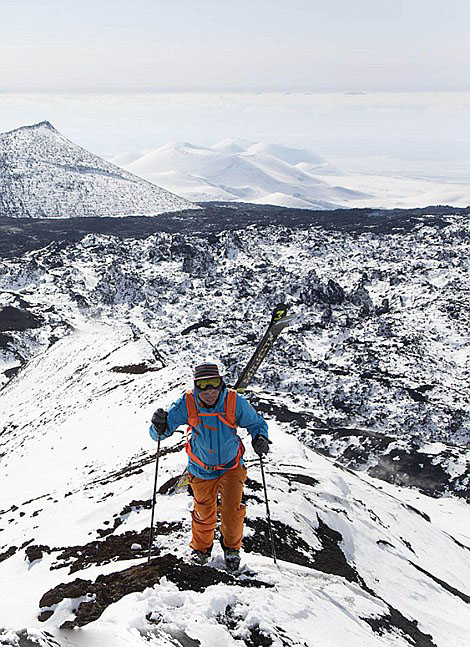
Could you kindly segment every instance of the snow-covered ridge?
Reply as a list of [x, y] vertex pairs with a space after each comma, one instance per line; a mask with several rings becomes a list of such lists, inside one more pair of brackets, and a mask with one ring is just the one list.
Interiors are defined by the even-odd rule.
[[196, 201], [239, 201], [314, 209], [330, 209], [342, 206], [352, 206], [355, 200], [366, 196], [362, 193], [327, 184], [323, 176], [340, 173], [322, 158], [311, 151], [264, 143], [255, 143], [236, 139], [222, 141], [212, 147], [197, 146], [189, 143], [171, 142], [157, 148], [120, 156], [113, 159], [116, 164], [123, 164], [129, 171]]
[[[147, 434], [147, 420], [156, 403], [166, 406], [186, 387], [185, 368], [156, 355], [154, 345], [127, 324], [81, 324], [80, 329], [56, 343], [44, 356], [36, 358], [0, 397], [0, 407], [8, 400], [10, 408], [2, 435], [2, 508], [0, 512], [0, 638], [3, 645], [36, 644], [40, 647], [111, 647], [188, 644], [238, 644], [298, 645], [334, 647], [369, 647], [384, 646], [461, 647], [468, 627], [470, 591], [465, 526], [470, 517], [464, 505], [447, 499], [447, 515], [442, 514], [438, 502], [392, 486], [384, 493], [373, 483], [304, 447], [295, 437], [289, 424], [267, 414], [273, 446], [266, 463], [280, 572], [270, 560], [260, 473], [249, 449], [247, 455], [250, 480], [246, 488], [248, 509], [243, 558], [248, 567], [237, 580], [220, 571], [223, 563], [217, 546], [210, 566], [202, 570], [185, 564], [190, 523], [189, 499], [186, 494], [165, 495], [165, 487], [180, 471], [185, 460], [180, 433], [167, 440], [160, 464], [156, 516], [156, 539], [151, 566], [145, 566], [154, 464], [154, 447]], [[60, 627], [82, 627], [70, 634]]]
[[376, 171], [365, 174], [352, 173], [336, 168], [313, 151], [269, 143], [255, 143], [239, 139], [227, 139], [213, 146], [199, 146], [186, 142], [169, 142], [157, 148], [128, 152], [116, 157], [112, 161], [132, 172], [189, 199], [197, 201], [239, 201], [306, 209], [359, 208], [406, 208], [423, 207], [434, 204], [445, 204], [464, 207], [470, 204], [470, 191], [467, 183], [436, 181], [408, 177], [404, 174], [386, 176]]
[[103, 216], [157, 215], [166, 212], [195, 208], [191, 203], [130, 173], [70, 142], [47, 121], [0, 134], [0, 217], [27, 218], [63, 218]]

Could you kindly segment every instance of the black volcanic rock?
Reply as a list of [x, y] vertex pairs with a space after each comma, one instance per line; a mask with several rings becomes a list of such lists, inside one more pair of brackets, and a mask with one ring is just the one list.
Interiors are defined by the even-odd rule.
[[320, 303], [332, 305], [340, 305], [344, 300], [345, 296], [343, 288], [338, 283], [332, 279], [328, 279], [326, 283], [320, 281], [314, 269], [308, 273], [304, 286], [301, 291], [303, 300], [306, 305], [310, 306], [316, 303]]
[[[372, 470], [383, 479], [415, 486], [435, 496], [454, 491], [460, 497], [468, 497], [470, 476], [465, 462], [470, 441], [468, 393], [463, 389], [469, 377], [464, 359], [468, 328], [466, 249], [469, 210], [450, 210], [445, 207], [395, 212], [360, 211], [319, 213], [273, 208], [211, 206], [185, 214], [190, 233], [181, 233], [181, 218], [168, 215], [157, 218], [83, 219], [68, 221], [14, 221], [21, 234], [6, 228], [5, 250], [30, 235], [33, 248], [41, 234], [50, 246], [10, 260], [0, 265], [0, 284], [8, 295], [4, 304], [23, 310], [13, 286], [23, 286], [21, 299], [35, 292], [34, 315], [45, 319], [42, 328], [4, 333], [0, 340], [9, 367], [0, 376], [6, 383], [17, 367], [71, 330], [70, 313], [77, 310], [81, 317], [100, 318], [112, 326], [131, 320], [144, 322], [150, 336], [158, 334], [158, 347], [166, 361], [160, 362], [149, 356], [110, 362], [107, 373], [124, 372], [123, 380], [176, 363], [191, 365], [196, 354], [215, 353], [226, 368], [228, 383], [233, 383], [257, 344], [262, 323], [276, 303], [286, 300], [299, 319], [278, 340], [273, 361], [265, 361], [254, 381], [266, 392], [266, 413], [284, 423], [306, 444], [352, 468]], [[53, 282], [58, 300], [71, 306], [52, 313], [46, 289]], [[397, 442], [403, 453], [390, 464], [386, 456]]]
[[8, 306], [0, 310], [0, 331], [23, 331], [32, 328], [36, 328], [40, 326], [40, 319], [28, 311], [11, 306]]

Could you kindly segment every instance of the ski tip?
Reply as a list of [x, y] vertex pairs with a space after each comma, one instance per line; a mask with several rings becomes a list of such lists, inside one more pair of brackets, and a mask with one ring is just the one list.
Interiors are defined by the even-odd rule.
[[276, 305], [276, 306], [273, 312], [271, 323], [275, 323], [286, 316], [287, 314], [288, 309], [286, 305], [281, 303], [281, 304]]
[[273, 332], [278, 332], [289, 325], [290, 324], [297, 319], [297, 314], [292, 314], [294, 315], [287, 315], [282, 317], [276, 321], [275, 321], [271, 324], [271, 328]]

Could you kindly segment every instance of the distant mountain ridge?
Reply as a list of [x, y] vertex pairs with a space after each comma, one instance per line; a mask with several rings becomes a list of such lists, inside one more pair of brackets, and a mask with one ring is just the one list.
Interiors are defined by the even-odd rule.
[[0, 217], [25, 218], [64, 218], [100, 216], [109, 217], [136, 215], [156, 215], [167, 212], [196, 208], [193, 204], [118, 167], [68, 140], [47, 121], [44, 121], [0, 134]]
[[254, 203], [313, 209], [330, 209], [356, 206], [355, 201], [369, 197], [365, 193], [330, 183], [317, 176], [341, 175], [339, 171], [322, 158], [311, 151], [269, 143], [255, 143], [240, 139], [226, 139], [211, 147], [198, 146], [187, 142], [169, 142], [155, 149], [147, 149], [139, 153], [126, 153], [112, 159], [114, 163], [123, 165], [127, 170], [167, 189], [194, 201], [242, 201]]
[[270, 143], [256, 143], [242, 139], [224, 139], [213, 146], [204, 147], [185, 142], [171, 141], [157, 148], [126, 152], [112, 159], [113, 163], [123, 166], [129, 171], [190, 200], [196, 201], [247, 202], [256, 204], [319, 210], [362, 208], [401, 209], [423, 208], [432, 205], [452, 205], [463, 209], [470, 204], [470, 191], [468, 183], [433, 179], [381, 172], [381, 159], [377, 158], [367, 173], [337, 168], [311, 150]]

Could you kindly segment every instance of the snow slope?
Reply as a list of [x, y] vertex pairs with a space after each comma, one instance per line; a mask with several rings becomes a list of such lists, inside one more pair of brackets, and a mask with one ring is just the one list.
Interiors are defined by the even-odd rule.
[[[74, 582], [77, 576], [92, 583], [100, 575], [125, 573], [126, 568], [145, 563], [145, 551], [135, 547], [124, 560], [119, 553], [80, 564], [73, 557], [63, 558], [67, 546], [75, 546], [75, 555], [89, 556], [89, 541], [95, 547], [115, 539], [134, 546], [148, 524], [153, 472], [154, 447], [147, 436], [146, 423], [156, 403], [168, 405], [185, 386], [185, 369], [174, 363], [162, 368], [145, 338], [136, 339], [128, 326], [81, 323], [73, 334], [56, 343], [45, 355], [32, 361], [23, 372], [21, 381], [12, 382], [1, 395], [6, 430], [2, 434], [2, 549], [25, 544], [42, 546], [42, 557], [25, 560], [25, 546], [0, 563], [2, 586], [0, 613], [3, 644], [15, 644], [18, 635], [40, 636], [44, 645], [158, 645], [185, 644], [184, 637], [209, 645], [250, 643], [259, 633], [275, 645], [403, 645], [414, 644], [453, 647], [465, 644], [470, 613], [470, 569], [466, 548], [401, 499], [400, 491], [385, 492], [303, 446], [289, 431], [289, 424], [269, 420], [273, 447], [268, 463], [268, 480], [281, 570], [276, 569], [268, 556], [263, 503], [259, 493], [260, 475], [251, 453], [249, 457], [248, 516], [244, 560], [256, 573], [226, 583], [210, 584], [198, 592], [185, 587], [173, 572], [161, 573], [154, 585], [129, 594], [107, 607], [95, 621], [72, 633], [59, 628], [76, 617], [73, 609], [92, 596], [65, 597], [59, 604], [38, 606], [42, 595], [59, 584]], [[157, 524], [176, 524], [171, 534], [157, 533], [155, 554], [184, 558], [188, 553], [187, 542], [190, 523], [190, 499], [186, 494], [168, 495], [157, 496]], [[159, 484], [178, 474], [185, 462], [181, 435], [176, 434], [165, 446], [177, 450], [162, 457]], [[139, 375], [114, 370], [131, 362], [145, 362], [150, 370]], [[220, 551], [216, 551], [211, 566], [221, 567]], [[39, 622], [38, 615], [48, 609], [53, 614]], [[115, 529], [110, 525], [117, 517], [122, 521]], [[243, 588], [250, 580], [258, 584]]]
[[[421, 223], [415, 230], [362, 233], [315, 228], [251, 227], [241, 231], [193, 235], [158, 233], [143, 241], [91, 235], [72, 245], [57, 243], [0, 264], [0, 343], [5, 363], [19, 370], [6, 376], [0, 394], [0, 583], [0, 640], [2, 644], [83, 647], [158, 645], [386, 646], [461, 647], [467, 639], [470, 620], [468, 393], [461, 388], [468, 374], [467, 300], [468, 219], [458, 215]], [[221, 359], [232, 382], [252, 351], [275, 303], [287, 299], [299, 319], [280, 338], [270, 359], [261, 367], [249, 397], [268, 421], [273, 443], [266, 468], [280, 570], [271, 562], [259, 468], [248, 442], [247, 520], [243, 559], [246, 566], [238, 580], [223, 572], [219, 547], [207, 569], [187, 565], [191, 501], [187, 494], [169, 495], [166, 488], [185, 465], [182, 432], [165, 441], [159, 471], [154, 558], [145, 566], [156, 446], [146, 432], [150, 415], [157, 406], [167, 406], [191, 383], [191, 365], [209, 357]]]
[[[226, 140], [212, 147], [202, 147], [186, 143], [170, 142], [154, 150], [145, 152], [139, 157], [125, 166], [129, 171], [167, 188], [193, 200], [205, 201], [216, 200], [239, 200], [247, 202], [273, 203], [288, 207], [294, 204], [303, 208], [333, 208], [337, 206], [348, 206], [358, 199], [365, 197], [362, 193], [329, 184], [321, 177], [315, 177], [314, 172], [320, 176], [338, 172], [321, 158], [308, 151], [270, 144], [255, 144], [241, 140]], [[303, 161], [308, 165], [308, 173], [297, 165]], [[272, 194], [277, 194], [281, 197], [274, 202], [269, 199]], [[117, 164], [121, 157], [115, 160]]]
[[0, 217], [29, 218], [64, 218], [98, 216], [156, 215], [167, 212], [195, 208], [190, 202], [129, 173], [70, 142], [45, 120], [35, 125], [23, 127], [0, 135]]

